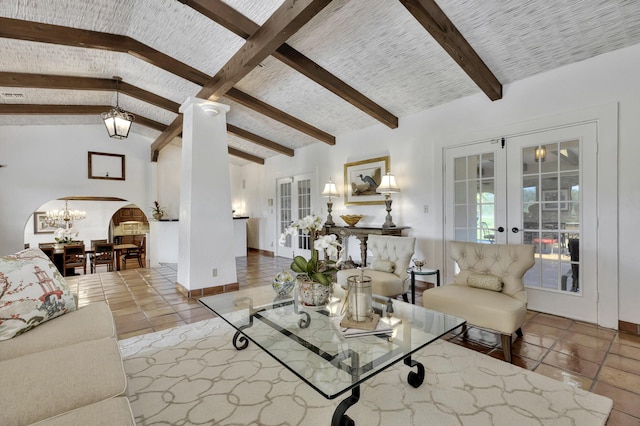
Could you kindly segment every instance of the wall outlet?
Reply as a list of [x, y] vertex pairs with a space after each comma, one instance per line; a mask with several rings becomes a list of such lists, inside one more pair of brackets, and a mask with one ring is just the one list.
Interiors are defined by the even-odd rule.
[[213, 268], [212, 271], [212, 277], [217, 277], [217, 268]]
[[425, 214], [429, 213], [429, 206], [425, 204], [424, 206], [424, 210], [423, 208]]

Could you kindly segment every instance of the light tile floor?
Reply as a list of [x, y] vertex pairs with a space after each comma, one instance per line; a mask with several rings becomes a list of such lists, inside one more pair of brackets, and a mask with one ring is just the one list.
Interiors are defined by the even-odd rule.
[[[607, 396], [614, 401], [614, 409], [606, 425], [640, 425], [640, 337], [560, 317], [529, 311], [526, 323], [523, 327], [524, 337], [514, 342], [514, 363], [522, 367], [590, 391]], [[112, 307], [119, 339], [195, 322], [214, 317], [211, 313], [196, 301], [187, 299], [175, 289], [176, 273], [175, 264], [156, 268], [143, 268], [76, 276], [67, 278], [72, 290], [78, 294], [80, 306], [97, 301], [105, 301]], [[247, 257], [237, 258], [237, 272], [240, 289], [271, 284], [272, 277], [278, 272], [289, 267], [290, 259], [265, 256], [250, 252]], [[490, 332], [470, 327], [466, 338], [456, 337], [452, 342], [503, 360], [500, 339]], [[418, 283], [417, 304], [422, 303], [422, 291], [427, 288], [426, 283]]]

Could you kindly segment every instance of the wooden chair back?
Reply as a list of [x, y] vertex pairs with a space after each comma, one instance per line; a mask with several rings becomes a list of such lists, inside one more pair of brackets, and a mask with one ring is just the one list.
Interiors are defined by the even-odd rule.
[[66, 276], [69, 270], [73, 270], [78, 267], [83, 267], [84, 272], [86, 275], [86, 267], [87, 261], [84, 244], [66, 244], [63, 249], [63, 275]]

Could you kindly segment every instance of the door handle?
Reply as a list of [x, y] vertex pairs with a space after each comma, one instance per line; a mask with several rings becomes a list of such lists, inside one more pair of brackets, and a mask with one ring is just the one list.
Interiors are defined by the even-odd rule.
[[497, 231], [501, 233], [505, 231], [505, 228], [501, 226], [497, 228]]
[[519, 228], [515, 227], [513, 227], [512, 230], [513, 233], [517, 233], [521, 230]]

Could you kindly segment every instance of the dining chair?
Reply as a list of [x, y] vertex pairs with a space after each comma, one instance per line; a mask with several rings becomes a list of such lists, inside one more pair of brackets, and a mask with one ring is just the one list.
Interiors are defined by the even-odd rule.
[[121, 257], [122, 261], [122, 265], [123, 269], [126, 269], [126, 263], [128, 259], [137, 259], [139, 265], [142, 269], [144, 266], [142, 257], [144, 250], [144, 238], [139, 241], [138, 247], [132, 249], [128, 249]]
[[52, 245], [50, 246], [45, 246], [39, 247], [41, 251], [42, 251], [48, 256], [52, 263], [53, 261], [54, 263], [54, 252], [55, 250], [53, 246]]
[[73, 273], [77, 267], [82, 267], [85, 275], [86, 273], [87, 259], [85, 251], [85, 248], [83, 244], [71, 244], [67, 245], [64, 245], [63, 254], [63, 275], [66, 276], [70, 269]]
[[113, 271], [114, 259], [114, 243], [99, 242], [94, 244], [93, 253], [90, 259], [91, 269], [91, 273], [95, 273], [96, 268], [101, 265], [107, 266], [109, 272]]

